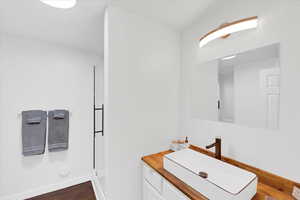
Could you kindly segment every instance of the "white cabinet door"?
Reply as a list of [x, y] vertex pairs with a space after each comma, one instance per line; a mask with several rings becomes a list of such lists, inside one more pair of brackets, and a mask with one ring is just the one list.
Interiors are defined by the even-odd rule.
[[143, 166], [143, 178], [142, 182], [143, 186], [143, 200], [191, 200], [166, 180], [159, 174], [154, 170], [144, 163]]
[[143, 172], [143, 176], [146, 181], [160, 193], [162, 192], [163, 179], [162, 176], [161, 176], [151, 168], [145, 164], [144, 163]]
[[185, 196], [185, 195], [172, 185], [166, 181], [164, 181], [163, 186], [163, 196], [165, 200], [189, 200], [189, 198]]
[[157, 190], [152, 187], [146, 180], [143, 180], [143, 200], [164, 200]]

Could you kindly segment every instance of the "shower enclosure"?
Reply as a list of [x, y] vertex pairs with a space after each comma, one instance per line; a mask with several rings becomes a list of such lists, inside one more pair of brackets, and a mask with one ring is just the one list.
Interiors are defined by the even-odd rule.
[[101, 184], [104, 180], [104, 134], [105, 136], [104, 127], [104, 113], [105, 111], [103, 102], [104, 90], [103, 72], [103, 68], [94, 66], [93, 69], [93, 133], [92, 131], [93, 137], [93, 167], [94, 173]]

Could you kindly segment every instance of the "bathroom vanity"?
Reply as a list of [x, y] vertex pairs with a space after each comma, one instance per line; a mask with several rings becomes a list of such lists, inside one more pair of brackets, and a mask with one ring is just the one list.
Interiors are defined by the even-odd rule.
[[[207, 191], [201, 190], [202, 187], [194, 187], [200, 183], [194, 185], [188, 180], [183, 180], [186, 175], [179, 177], [179, 174], [174, 175], [175, 172], [171, 170], [170, 166], [164, 165], [164, 159], [172, 157], [173, 151], [170, 150], [143, 157], [143, 200], [207, 200]], [[256, 195], [251, 200], [263, 200], [267, 199], [288, 200], [295, 199], [290, 195], [289, 191], [292, 186], [298, 184], [291, 181], [264, 171], [222, 156], [222, 160], [227, 167], [226, 171], [231, 167], [228, 165], [236, 166], [243, 169], [243, 170], [237, 172], [245, 175], [244, 180], [253, 178], [253, 180], [249, 182], [248, 188], [250, 192], [253, 192], [253, 187], [255, 186]], [[190, 149], [192, 149], [202, 157], [204, 156], [214, 156], [211, 152], [195, 146], [191, 146]], [[258, 178], [257, 188], [255, 184], [257, 180], [256, 175]], [[246, 173], [250, 170], [249, 174]]]
[[175, 187], [158, 173], [153, 169], [146, 164], [144, 164], [143, 167], [143, 200], [188, 200], [189, 198], [183, 193]]

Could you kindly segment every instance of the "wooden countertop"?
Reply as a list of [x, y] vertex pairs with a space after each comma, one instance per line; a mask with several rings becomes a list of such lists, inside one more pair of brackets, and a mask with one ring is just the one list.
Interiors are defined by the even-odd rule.
[[[283, 191], [285, 190], [289, 190], [289, 188], [275, 188], [279, 185], [282, 186], [282, 184], [287, 187], [291, 187], [287, 184], [294, 184], [299, 187], [299, 184], [288, 180], [283, 178], [258, 169], [253, 167], [255, 172], [260, 171], [256, 173], [259, 179], [257, 190], [257, 194], [255, 196], [252, 200], [296, 200], [290, 195], [289, 191]], [[163, 152], [143, 157], [142, 160], [162, 176], [188, 197], [193, 200], [208, 200], [205, 197], [195, 190], [167, 171], [163, 167], [163, 156], [167, 154], [174, 152], [169, 150]], [[204, 154], [211, 156], [211, 152], [205, 150], [195, 146], [191, 146], [190, 148]], [[271, 185], [265, 183], [269, 181], [286, 181], [283, 183], [273, 183]], [[248, 169], [250, 165], [242, 164], [247, 167], [240, 167], [241, 163], [237, 161], [239, 165], [239, 167], [244, 168], [248, 167], [247, 170], [252, 171]], [[264, 180], [270, 175], [275, 176], [268, 180]], [[226, 159], [230, 159], [225, 157], [221, 159], [227, 163]], [[262, 172], [263, 173], [267, 173], [267, 175], [263, 174], [258, 174]], [[277, 178], [279, 180], [274, 180]], [[237, 165], [238, 164], [232, 164]]]

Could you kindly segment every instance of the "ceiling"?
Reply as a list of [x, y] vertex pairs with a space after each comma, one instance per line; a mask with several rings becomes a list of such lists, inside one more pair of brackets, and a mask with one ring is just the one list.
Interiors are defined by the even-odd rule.
[[270, 44], [272, 45], [265, 46], [260, 48], [254, 49], [244, 52], [237, 54], [236, 54], [234, 58], [227, 60], [223, 60], [223, 58], [219, 59], [219, 73], [224, 74], [232, 73], [234, 68], [232, 67], [242, 65], [253, 62], [270, 59], [273, 58], [278, 58], [279, 56], [279, 44]]
[[164, 24], [168, 25], [174, 29], [180, 30], [190, 25], [200, 14], [207, 9], [209, 5], [217, 0], [112, 0], [113, 2], [121, 7], [125, 8], [130, 11], [149, 17]]
[[74, 8], [65, 10], [53, 8], [42, 3], [38, 0], [0, 0], [0, 29], [4, 32], [16, 35], [19, 35], [62, 44], [69, 46], [99, 53], [103, 53], [103, 36], [104, 10], [107, 3], [103, 0], [77, 0], [77, 4]]
[[223, 58], [219, 59], [220, 61], [220, 65], [226, 68], [228, 66], [239, 65], [252, 62], [269, 59], [271, 58], [275, 58], [279, 57], [279, 44], [277, 43], [270, 45], [255, 49], [254, 49], [236, 54], [234, 58], [226, 60], [223, 60]]
[[140, 14], [153, 19], [169, 26], [174, 29], [180, 30], [192, 23], [214, 0], [124, 0], [77, 0], [77, 4], [73, 9], [64, 10], [53, 8], [43, 4], [38, 0], [0, 0], [0, 31], [16, 35], [63, 44], [69, 46], [74, 47], [93, 52], [103, 55], [104, 37], [104, 11], [106, 6], [110, 3], [117, 5], [135, 13]]

